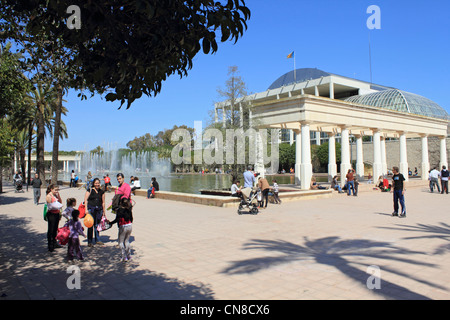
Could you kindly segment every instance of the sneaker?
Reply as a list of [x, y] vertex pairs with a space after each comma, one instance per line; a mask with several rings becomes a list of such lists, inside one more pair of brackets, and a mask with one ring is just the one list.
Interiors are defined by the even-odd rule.
[[398, 213], [397, 212], [393, 212], [392, 215], [393, 216], [398, 216]]
[[97, 241], [96, 244], [102, 246], [104, 245], [104, 243], [100, 241]]
[[399, 218], [406, 218], [406, 213], [401, 213], [403, 214], [400, 214]]

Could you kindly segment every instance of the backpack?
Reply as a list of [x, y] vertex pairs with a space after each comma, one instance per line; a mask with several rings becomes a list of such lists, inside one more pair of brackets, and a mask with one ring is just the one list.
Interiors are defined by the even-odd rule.
[[441, 173], [441, 177], [448, 178], [450, 175], [449, 171], [447, 170], [442, 170]]
[[121, 194], [117, 194], [113, 196], [111, 207], [112, 211], [117, 212], [120, 206], [120, 201], [123, 195]]

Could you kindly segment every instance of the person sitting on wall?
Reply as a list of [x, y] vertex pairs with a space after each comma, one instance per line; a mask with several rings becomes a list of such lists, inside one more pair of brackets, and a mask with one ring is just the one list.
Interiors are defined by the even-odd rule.
[[147, 199], [154, 198], [155, 196], [155, 192], [158, 191], [159, 191], [159, 183], [157, 182], [155, 177], [152, 177], [151, 179], [152, 181], [150, 186], [148, 190], [147, 191]]
[[141, 189], [140, 181], [138, 177], [134, 177], [132, 182], [131, 189], [132, 194], [135, 195], [134, 191], [138, 189]]
[[313, 190], [324, 190], [328, 189], [328, 188], [318, 185], [316, 181], [316, 178], [314, 176], [311, 178], [310, 189]]
[[242, 198], [242, 191], [241, 193], [242, 186], [240, 186], [240, 182], [239, 180], [235, 180], [231, 187], [231, 196], [234, 197]]

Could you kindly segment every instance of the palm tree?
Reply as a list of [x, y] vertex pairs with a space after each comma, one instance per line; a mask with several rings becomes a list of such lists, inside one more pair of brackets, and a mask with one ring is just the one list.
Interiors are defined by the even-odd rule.
[[[44, 146], [46, 130], [49, 132], [51, 137], [53, 137], [53, 132], [52, 130], [54, 122], [54, 115], [57, 98], [56, 90], [51, 86], [45, 83], [40, 82], [36, 86], [29, 94], [27, 101], [30, 108], [24, 118], [24, 122], [30, 125], [31, 118], [33, 119], [31, 123], [36, 127], [36, 153], [37, 157], [36, 162], [36, 171], [44, 180], [45, 176], [44, 155], [45, 146]], [[65, 125], [62, 122], [60, 131], [57, 135], [61, 137], [67, 137], [67, 133]], [[61, 110], [62, 114], [66, 114], [68, 110], [63, 107]]]

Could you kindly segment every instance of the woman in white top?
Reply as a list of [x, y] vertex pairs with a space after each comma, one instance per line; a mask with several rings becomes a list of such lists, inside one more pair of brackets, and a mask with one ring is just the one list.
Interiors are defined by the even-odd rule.
[[131, 190], [134, 196], [134, 191], [137, 189], [141, 189], [140, 182], [139, 178], [138, 177], [134, 177], [132, 181]]

